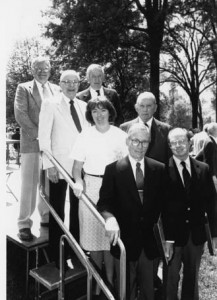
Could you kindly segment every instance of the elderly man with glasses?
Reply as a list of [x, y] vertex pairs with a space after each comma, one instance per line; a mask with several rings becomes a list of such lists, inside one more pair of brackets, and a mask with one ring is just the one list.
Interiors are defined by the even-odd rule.
[[[154, 259], [159, 256], [157, 245], [154, 235], [153, 228], [159, 217], [161, 210], [161, 204], [164, 198], [165, 188], [164, 181], [165, 177], [164, 168], [164, 164], [145, 156], [150, 142], [150, 134], [148, 128], [143, 124], [138, 123], [131, 126], [128, 132], [127, 143], [129, 155], [107, 166], [105, 172], [102, 185], [100, 192], [100, 198], [98, 203], [98, 207], [105, 219], [106, 224], [105, 229], [110, 239], [111, 245], [115, 246], [120, 235], [126, 249], [127, 261], [127, 299], [132, 300], [136, 299], [141, 300], [154, 300]], [[119, 257], [114, 247], [112, 251], [115, 257]]]
[[178, 289], [180, 277], [180, 271], [183, 264], [183, 273], [181, 295], [181, 300], [199, 300], [198, 283], [199, 271], [201, 259], [204, 249], [204, 245], [207, 239], [205, 227], [206, 219], [206, 214], [209, 220], [211, 233], [215, 245], [217, 238], [217, 197], [208, 164], [200, 162], [189, 156], [189, 151], [191, 143], [190, 138], [191, 136], [186, 129], [178, 128], [174, 128], [169, 132], [168, 137], [169, 145], [173, 154], [169, 161], [167, 168], [168, 180], [163, 212], [162, 216], [165, 233], [168, 256], [169, 260], [166, 289], [166, 300], [174, 300], [178, 299]]
[[[33, 224], [31, 217], [35, 209], [37, 190], [39, 180], [40, 158], [40, 154], [38, 140], [38, 129], [39, 115], [42, 103], [48, 100], [52, 100], [55, 94], [59, 92], [59, 86], [49, 83], [50, 72], [51, 68], [49, 59], [45, 57], [37, 57], [32, 62], [31, 68], [34, 79], [32, 81], [19, 84], [16, 93], [14, 107], [15, 117], [17, 122], [21, 128], [21, 139], [20, 143], [21, 161], [21, 187], [20, 208], [18, 220], [19, 238], [24, 241], [29, 241], [33, 239], [31, 228]], [[38, 201], [38, 207], [42, 226], [47, 225], [49, 216], [47, 207], [39, 196]]]
[[[73, 70], [66, 70], [61, 74], [60, 81], [60, 86], [62, 93], [53, 101], [47, 102], [42, 105], [39, 122], [39, 143], [41, 151], [49, 151], [71, 176], [73, 163], [72, 154], [74, 144], [79, 134], [85, 126], [89, 125], [85, 117], [86, 107], [86, 103], [76, 98], [76, 94], [78, 90], [80, 79], [79, 74]], [[47, 174], [49, 179], [50, 195], [50, 202], [58, 215], [64, 222], [64, 213], [67, 183], [45, 155], [43, 155], [43, 168], [47, 170]], [[49, 234], [50, 256], [52, 260], [56, 262], [57, 268], [59, 265], [59, 241], [60, 237], [63, 233], [51, 214], [49, 225]], [[75, 195], [70, 187], [69, 191], [70, 209], [70, 219], [69, 229], [76, 240], [79, 241], [78, 199]]]

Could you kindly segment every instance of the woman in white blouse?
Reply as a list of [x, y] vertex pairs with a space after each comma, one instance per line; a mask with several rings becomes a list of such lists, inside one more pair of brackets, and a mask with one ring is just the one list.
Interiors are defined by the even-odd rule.
[[[127, 149], [126, 142], [127, 134], [120, 129], [110, 124], [110, 123], [114, 121], [116, 114], [115, 110], [111, 102], [104, 98], [98, 97], [98, 98], [90, 100], [87, 105], [86, 115], [87, 121], [94, 125], [82, 131], [76, 142], [72, 155], [74, 160], [73, 171], [73, 178], [76, 180], [74, 192], [77, 197], [80, 197], [82, 190], [96, 205], [99, 199], [99, 191], [101, 186], [105, 168], [107, 165], [127, 155]], [[99, 269], [102, 269], [102, 263], [104, 262], [107, 279], [113, 286], [114, 260], [110, 253], [110, 245], [108, 237], [106, 237], [104, 228], [96, 219], [81, 200], [79, 204], [80, 242], [83, 249], [90, 252], [90, 256], [95, 262]], [[82, 179], [82, 169], [84, 172], [84, 179]]]

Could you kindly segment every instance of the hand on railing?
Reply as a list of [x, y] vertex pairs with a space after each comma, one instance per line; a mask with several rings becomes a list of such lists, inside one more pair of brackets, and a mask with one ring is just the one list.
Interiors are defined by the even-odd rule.
[[115, 217], [110, 217], [106, 219], [105, 224], [106, 235], [109, 237], [110, 243], [114, 246], [116, 245], [120, 234], [120, 230], [119, 226]]
[[81, 197], [84, 187], [83, 189], [83, 181], [81, 181], [79, 182], [74, 183], [73, 190], [74, 193], [76, 197], [79, 197], [77, 198]]
[[58, 183], [59, 179], [59, 174], [56, 168], [54, 167], [50, 167], [52, 168], [48, 168], [48, 175], [47, 175], [50, 181], [54, 183]]

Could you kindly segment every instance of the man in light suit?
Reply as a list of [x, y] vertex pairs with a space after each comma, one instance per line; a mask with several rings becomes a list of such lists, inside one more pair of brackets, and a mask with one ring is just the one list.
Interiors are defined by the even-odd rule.
[[198, 276], [202, 253], [203, 255], [204, 245], [207, 239], [205, 229], [205, 214], [209, 215], [208, 216], [211, 233], [215, 246], [217, 239], [217, 196], [208, 165], [194, 159], [189, 156], [190, 143], [190, 136], [186, 130], [181, 128], [175, 128], [169, 132], [168, 138], [170, 147], [173, 153], [168, 165], [167, 170], [168, 188], [166, 194], [163, 212], [162, 216], [169, 260], [166, 290], [167, 300], [178, 300], [178, 286], [180, 278], [180, 269], [183, 262], [183, 274], [181, 300], [199, 300], [198, 285]]
[[[19, 84], [16, 93], [14, 107], [15, 117], [17, 122], [21, 128], [21, 139], [20, 143], [21, 161], [21, 187], [20, 210], [18, 220], [19, 236], [21, 240], [28, 241], [33, 239], [33, 236], [31, 232], [32, 222], [31, 217], [35, 209], [36, 203], [37, 188], [39, 179], [40, 154], [38, 140], [38, 129], [39, 115], [42, 102], [46, 101], [48, 98], [52, 98], [54, 94], [59, 92], [59, 87], [48, 82], [51, 66], [48, 58], [42, 57], [38, 57], [32, 61], [31, 67], [34, 80], [29, 82]], [[49, 215], [48, 210], [42, 199], [38, 196], [38, 207], [41, 218], [41, 225], [47, 224]]]
[[[107, 166], [104, 175], [98, 205], [99, 210], [105, 219], [106, 224], [105, 228], [112, 245], [116, 244], [117, 240], [120, 235], [126, 249], [127, 261], [127, 299], [134, 300], [134, 299], [143, 300], [154, 300], [153, 262], [155, 258], [159, 256], [156, 242], [153, 231], [154, 222], [156, 223], [160, 214], [164, 193], [164, 180], [165, 176], [164, 169], [164, 164], [145, 156], [150, 140], [150, 135], [147, 127], [143, 124], [138, 123], [131, 126], [128, 132], [127, 143], [129, 154], [128, 156], [113, 163]], [[139, 167], [138, 171], [142, 176], [142, 181], [138, 180], [137, 169]], [[139, 287], [139, 295], [137, 295], [137, 287]], [[114, 248], [112, 253], [116, 256]], [[138, 181], [140, 181], [140, 188], [138, 185]]]
[[[80, 78], [78, 73], [73, 70], [66, 70], [61, 74], [60, 81], [60, 85], [62, 92], [55, 102], [46, 102], [42, 107], [40, 115], [39, 128], [39, 139], [40, 151], [49, 151], [71, 176], [73, 163], [71, 156], [76, 139], [82, 129], [89, 124], [86, 120], [85, 116], [86, 108], [86, 102], [76, 99], [76, 94], [79, 86]], [[47, 170], [50, 188], [50, 202], [53, 207], [64, 222], [65, 196], [66, 198], [67, 183], [45, 155], [43, 153], [43, 168]], [[59, 266], [59, 241], [62, 231], [54, 219], [51, 214], [49, 225], [49, 238], [51, 259]], [[70, 189], [70, 221], [69, 230], [77, 241], [79, 241], [78, 199], [75, 196], [71, 188]], [[71, 111], [71, 105], [73, 105], [77, 116], [72, 116]], [[78, 118], [79, 125], [74, 117]], [[73, 103], [69, 104], [71, 100]]]
[[216, 122], [212, 122], [208, 124], [207, 125], [206, 130], [209, 136], [205, 142], [203, 149], [197, 154], [196, 159], [202, 160], [203, 161], [209, 165], [213, 180], [217, 191], [217, 124]]
[[169, 149], [168, 145], [167, 140], [168, 133], [171, 128], [171, 126], [156, 119], [153, 116], [156, 111], [157, 107], [155, 96], [149, 92], [142, 92], [138, 97], [135, 105], [135, 109], [138, 114], [138, 117], [130, 121], [124, 123], [120, 125], [121, 129], [127, 132], [129, 130], [130, 126], [136, 123], [141, 123], [146, 125], [150, 132], [151, 136], [151, 140], [145, 156], [152, 158], [161, 162], [166, 163], [171, 155], [170, 147]]
[[97, 64], [91, 64], [87, 69], [86, 76], [88, 82], [89, 82], [90, 86], [86, 89], [82, 91], [77, 94], [77, 98], [86, 102], [88, 102], [91, 98], [95, 98], [98, 96], [106, 97], [107, 99], [111, 101], [116, 111], [117, 115], [115, 122], [115, 125], [119, 125], [122, 121], [122, 117], [120, 101], [119, 97], [117, 93], [114, 89], [107, 88], [102, 85], [104, 81], [105, 77], [104, 71], [102, 67], [103, 66], [101, 66]]

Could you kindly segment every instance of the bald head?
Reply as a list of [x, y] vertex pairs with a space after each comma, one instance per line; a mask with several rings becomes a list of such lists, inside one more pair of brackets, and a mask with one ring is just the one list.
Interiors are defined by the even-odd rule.
[[153, 93], [149, 92], [142, 92], [138, 97], [135, 106], [135, 110], [137, 111], [138, 115], [144, 123], [148, 122], [153, 116], [156, 111], [157, 108], [156, 99]]
[[212, 122], [208, 124], [207, 128], [207, 132], [208, 134], [213, 136], [213, 137], [217, 138], [217, 123], [216, 122]]

